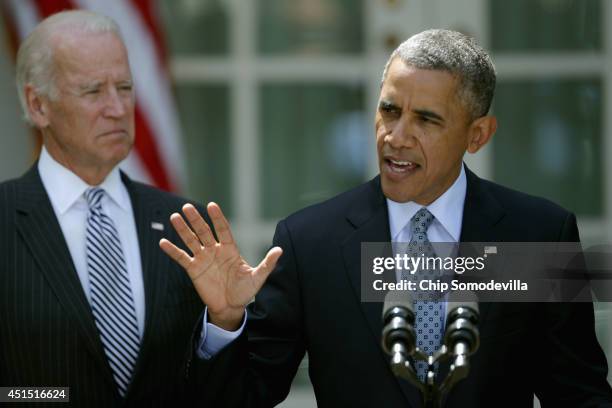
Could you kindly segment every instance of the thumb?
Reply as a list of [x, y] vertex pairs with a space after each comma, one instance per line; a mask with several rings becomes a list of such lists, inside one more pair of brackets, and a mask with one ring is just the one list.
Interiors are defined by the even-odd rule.
[[259, 279], [263, 282], [275, 267], [279, 258], [283, 252], [280, 247], [272, 247], [268, 252], [265, 257], [256, 268], [255, 273]]

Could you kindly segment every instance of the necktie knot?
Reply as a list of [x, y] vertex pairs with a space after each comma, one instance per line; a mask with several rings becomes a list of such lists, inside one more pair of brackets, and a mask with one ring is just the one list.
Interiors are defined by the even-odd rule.
[[104, 189], [97, 187], [93, 187], [85, 191], [84, 195], [90, 209], [100, 208], [101, 201], [105, 193]]
[[430, 213], [426, 207], [423, 207], [412, 217], [411, 222], [411, 230], [413, 237], [416, 237], [426, 235], [428, 229], [435, 217]]

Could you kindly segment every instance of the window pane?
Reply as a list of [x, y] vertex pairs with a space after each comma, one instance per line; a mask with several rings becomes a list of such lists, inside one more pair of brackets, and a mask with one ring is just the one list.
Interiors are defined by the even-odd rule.
[[600, 50], [602, 46], [602, 7], [601, 0], [490, 0], [490, 12], [492, 40], [492, 50], [497, 51], [517, 51], [540, 50], [560, 51], [583, 50]]
[[307, 205], [326, 199], [362, 182], [366, 176], [369, 147], [367, 138], [374, 137], [371, 122], [364, 112], [363, 91], [361, 86], [350, 87], [330, 84], [309, 85], [275, 85], [264, 85], [261, 95], [262, 117], [261, 123], [262, 151], [262, 183], [263, 189], [262, 200], [264, 217], [275, 220]]
[[220, 204], [225, 214], [231, 217], [231, 189], [230, 142], [229, 137], [230, 133], [228, 113], [229, 109], [229, 92], [227, 86], [217, 85], [199, 86], [186, 85], [178, 87], [177, 97], [184, 139], [189, 181], [188, 188], [188, 196], [204, 204], [210, 201], [214, 201]]
[[507, 81], [499, 84], [495, 102], [495, 111], [499, 121], [498, 131], [494, 138], [494, 176], [496, 181], [522, 191], [548, 198], [581, 215], [603, 216], [603, 161], [601, 149], [602, 145], [602, 106], [601, 81], [597, 79], [590, 80]]
[[195, 54], [224, 55], [228, 53], [228, 22], [229, 6], [227, 2], [222, 0], [157, 0], [158, 8], [163, 25], [170, 52], [175, 55]]
[[353, 54], [362, 52], [364, 40], [363, 25], [363, 0], [257, 0], [259, 44], [258, 49], [261, 54], [319, 54], [340, 53]]

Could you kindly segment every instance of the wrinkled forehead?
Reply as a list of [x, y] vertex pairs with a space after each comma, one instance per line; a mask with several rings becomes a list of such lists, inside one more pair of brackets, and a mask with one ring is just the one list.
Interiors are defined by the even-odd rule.
[[433, 69], [421, 68], [412, 64], [405, 62], [396, 57], [391, 63], [386, 77], [382, 84], [381, 91], [381, 95], [389, 92], [394, 93], [405, 91], [409, 88], [418, 90], [420, 95], [425, 96], [431, 93], [441, 96], [456, 96], [460, 86], [460, 78], [456, 74], [444, 69]]
[[91, 74], [104, 72], [116, 76], [125, 76], [131, 78], [129, 62], [126, 48], [122, 40], [117, 34], [112, 32], [94, 33], [79, 32], [78, 30], [67, 30], [54, 33], [48, 40], [53, 52], [54, 75], [87, 73]]

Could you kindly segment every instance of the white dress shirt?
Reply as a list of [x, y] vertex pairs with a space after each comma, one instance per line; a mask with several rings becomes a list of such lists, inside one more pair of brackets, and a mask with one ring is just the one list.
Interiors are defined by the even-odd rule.
[[[54, 160], [43, 146], [38, 164], [38, 168], [43, 185], [49, 197], [55, 214], [61, 228], [86, 297], [91, 302], [90, 287], [86, 259], [86, 233], [88, 205], [84, 195], [85, 191], [92, 187], [72, 172]], [[131, 201], [127, 190], [121, 179], [119, 170], [117, 166], [98, 187], [103, 188], [106, 193], [103, 197], [101, 202], [103, 210], [112, 220], [118, 232], [124, 254], [138, 322], [138, 327], [141, 339], [144, 333], [145, 313], [145, 304], [143, 279], [138, 237]]]
[[[436, 200], [426, 207], [435, 217], [428, 229], [427, 236], [430, 242], [437, 242], [454, 243], [459, 242], [461, 231], [463, 214], [467, 185], [465, 170], [462, 165], [459, 175], [453, 184], [439, 197]], [[412, 237], [410, 222], [412, 218], [423, 206], [414, 202], [400, 203], [387, 199], [387, 203], [389, 216], [390, 232], [392, 242], [401, 242], [408, 243]]]
[[[454, 243], [459, 241], [462, 226], [463, 212], [467, 187], [466, 175], [463, 165], [459, 175], [451, 187], [432, 203], [426, 207], [435, 217], [427, 232], [430, 242], [437, 242]], [[410, 220], [423, 206], [414, 202], [400, 203], [387, 199], [389, 218], [389, 223], [392, 242], [410, 242], [411, 235], [410, 226]], [[209, 359], [213, 357], [222, 349], [241, 334], [245, 326], [246, 318], [246, 311], [242, 325], [237, 331], [229, 332], [205, 321], [202, 331], [200, 344], [197, 350], [197, 355], [203, 359]]]

